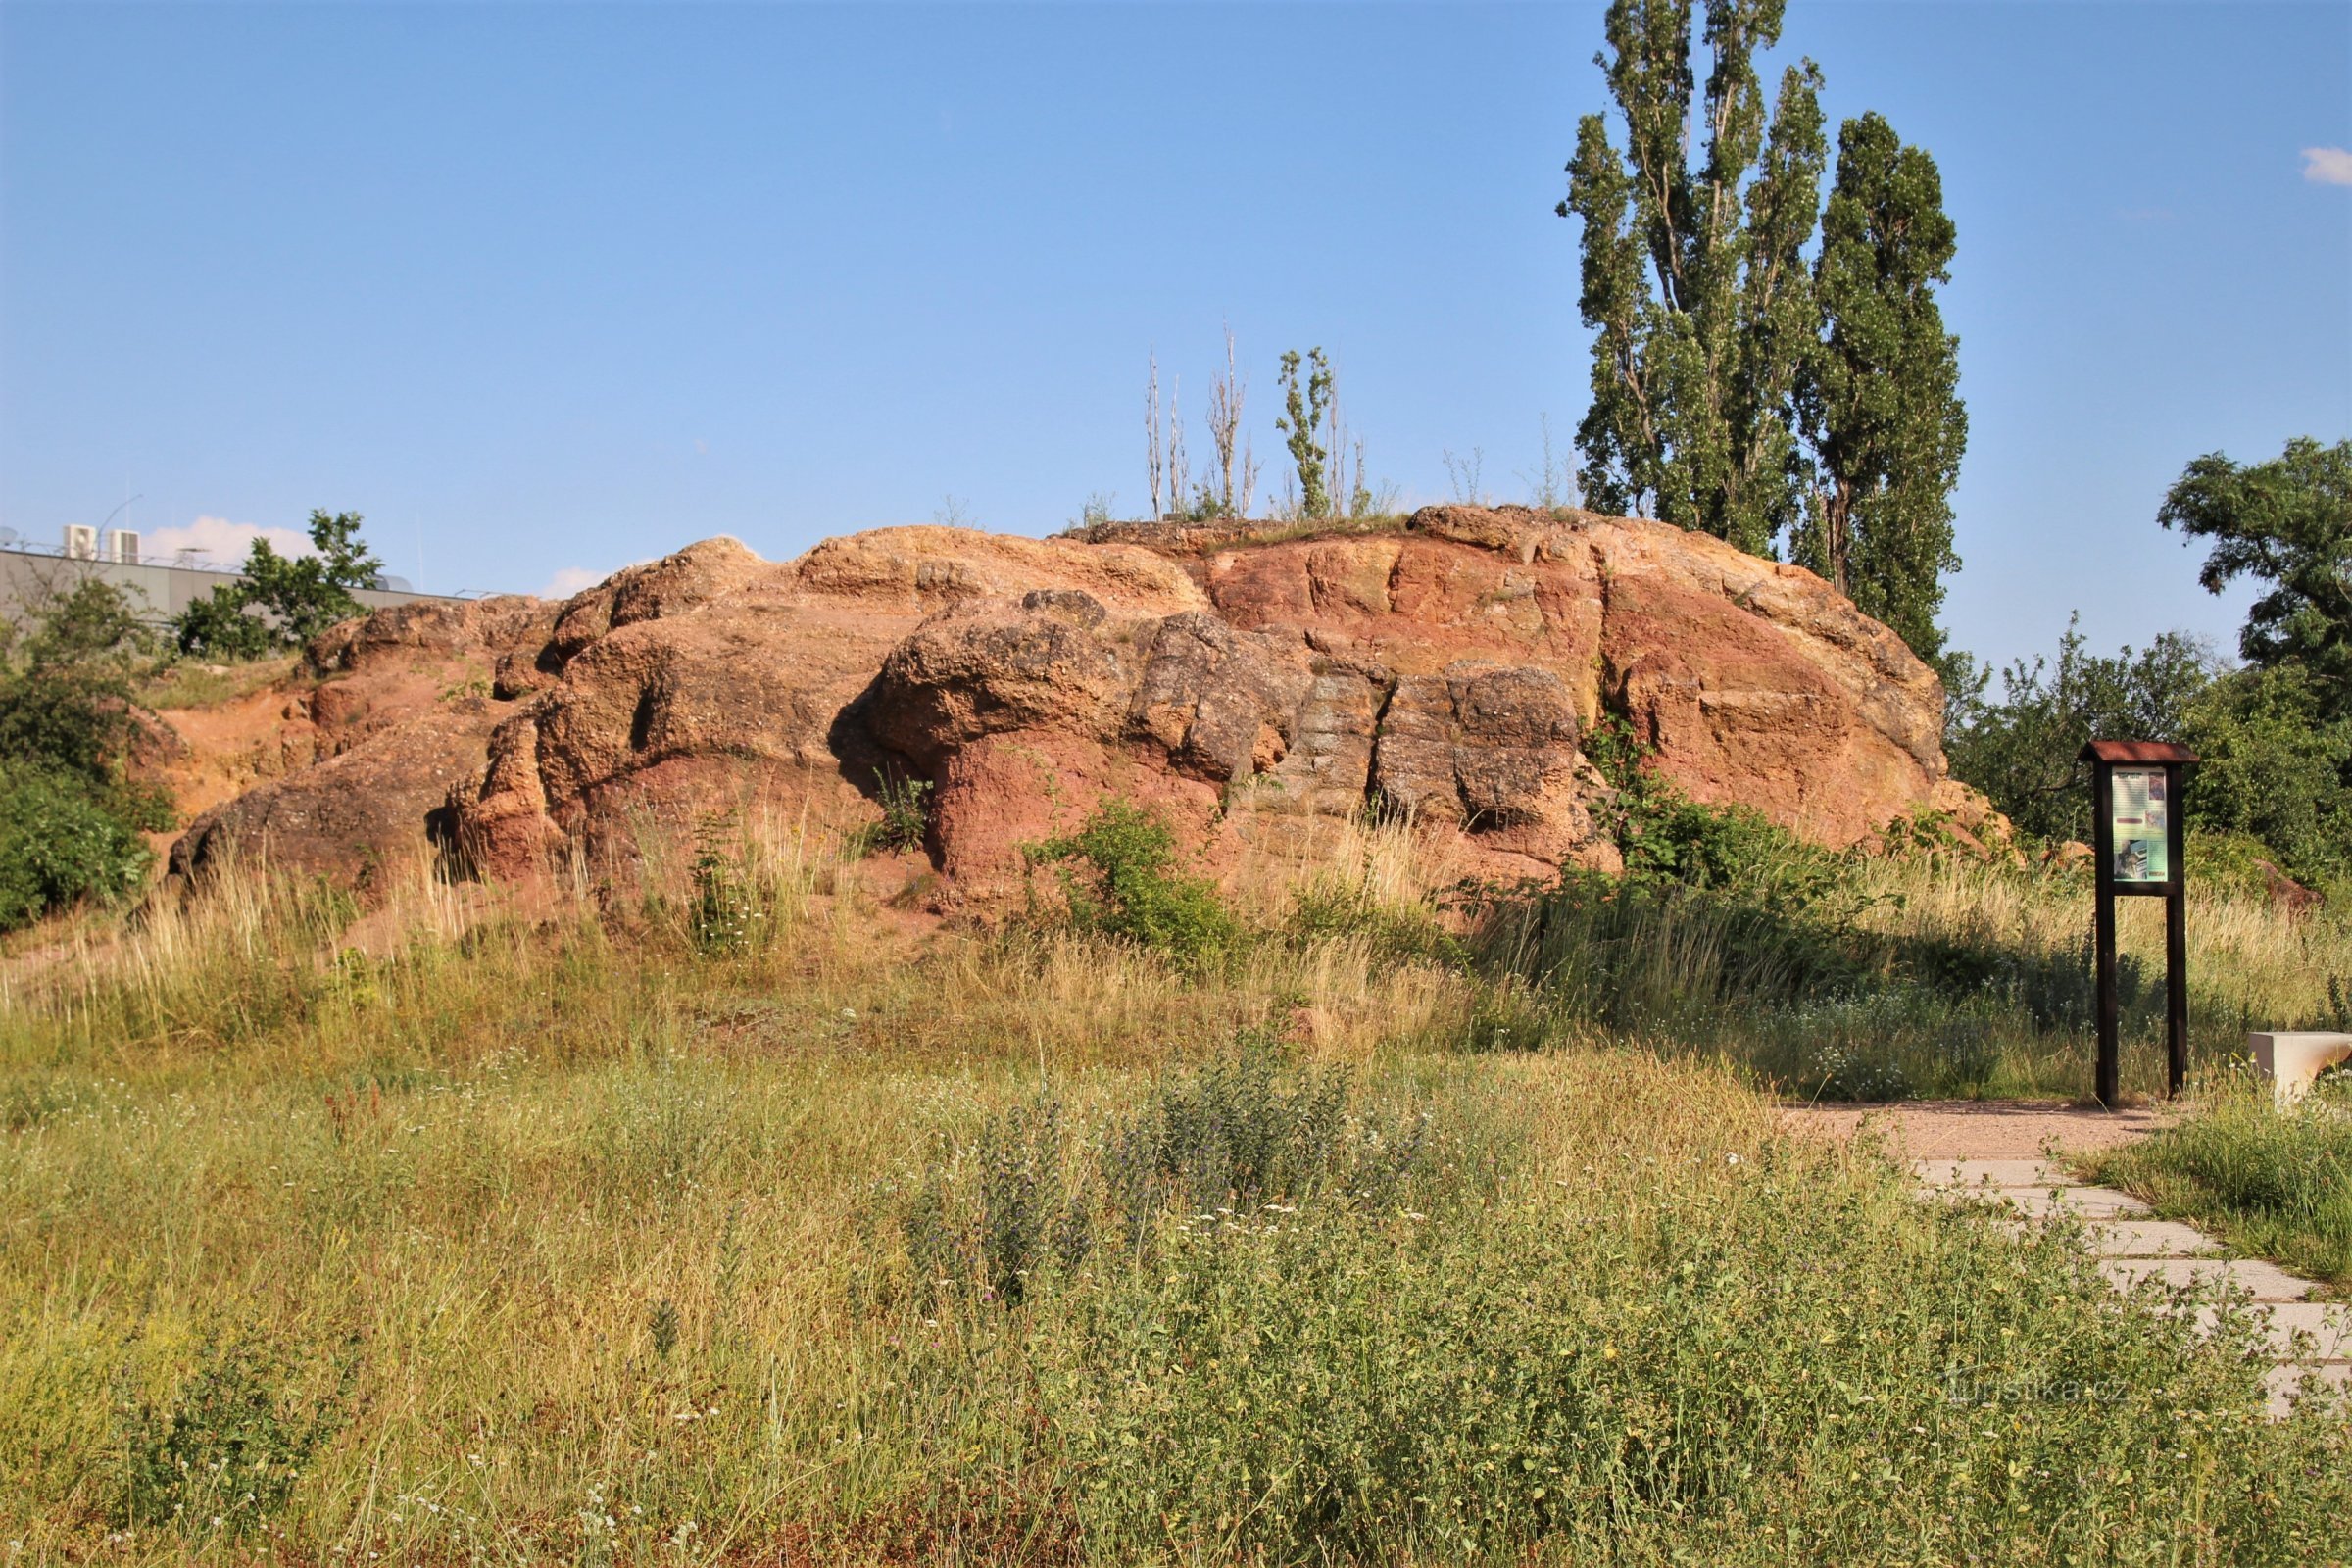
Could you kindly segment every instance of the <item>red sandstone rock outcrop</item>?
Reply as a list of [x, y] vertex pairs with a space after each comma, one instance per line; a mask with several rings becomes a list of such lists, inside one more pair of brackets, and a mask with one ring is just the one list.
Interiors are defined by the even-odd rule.
[[641, 821], [760, 800], [836, 826], [869, 819], [879, 777], [922, 777], [935, 785], [932, 853], [954, 883], [979, 893], [1018, 870], [1018, 845], [1069, 825], [1112, 791], [1154, 805], [1217, 858], [1272, 813], [1398, 808], [1456, 838], [1469, 862], [1505, 875], [1612, 859], [1592, 810], [1607, 790], [1580, 748], [1594, 723], [1619, 714], [1656, 751], [1655, 764], [1699, 801], [1746, 804], [1822, 843], [1849, 845], [1931, 799], [1943, 776], [1936, 679], [1894, 637], [1810, 574], [1656, 522], [1454, 507], [1424, 509], [1404, 529], [1279, 542], [1138, 528], [1107, 542], [1015, 539], [937, 526], [889, 529], [827, 541], [792, 563], [768, 564], [725, 538], [627, 570], [558, 608], [515, 599], [377, 612], [314, 644], [309, 713], [325, 759], [207, 814], [174, 851], [174, 868], [193, 870], [232, 842], [324, 870], [438, 842], [485, 874], [517, 874], [557, 849], [620, 850]]

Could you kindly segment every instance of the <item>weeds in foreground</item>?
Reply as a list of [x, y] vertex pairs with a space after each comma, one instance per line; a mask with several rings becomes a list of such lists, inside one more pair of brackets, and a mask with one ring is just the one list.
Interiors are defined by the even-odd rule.
[[[1880, 1165], [1781, 1144], [1768, 1105], [1716, 1067], [1599, 1048], [1544, 981], [1478, 971], [1383, 937], [1367, 908], [1414, 929], [1438, 877], [1408, 874], [1407, 838], [1352, 826], [1327, 922], [1189, 965], [1109, 935], [1036, 928], [888, 949], [850, 892], [815, 898], [790, 841], [751, 831], [726, 856], [791, 914], [745, 952], [691, 941], [692, 858], [631, 898], [567, 893], [529, 915], [481, 890], [392, 880], [371, 915], [315, 885], [233, 879], [0, 995], [0, 1509], [29, 1556], [172, 1560], [218, 1547], [319, 1560], [786, 1554], [829, 1561], [1228, 1560], [1749, 1561], [2328, 1560], [2337, 1549], [2350, 1455], [2326, 1410], [2267, 1426], [2248, 1327], [2200, 1341], [2154, 1298], [2114, 1300], [2068, 1245], [1912, 1205]], [[1890, 868], [1874, 919], [1997, 930], [2012, 885]], [[235, 1519], [201, 1479], [242, 1434], [287, 1487]], [[1316, 902], [1268, 875], [1229, 912], [1266, 932]], [[2287, 957], [2214, 920], [2253, 974]], [[224, 1346], [240, 1325], [270, 1349], [244, 1371]], [[1848, 1019], [1857, 1045], [1901, 1021]]]
[[929, 780], [894, 774], [877, 769], [874, 778], [881, 818], [851, 833], [844, 847], [845, 857], [854, 859], [872, 854], [892, 854], [921, 849], [929, 829], [930, 810], [929, 798], [934, 787]]

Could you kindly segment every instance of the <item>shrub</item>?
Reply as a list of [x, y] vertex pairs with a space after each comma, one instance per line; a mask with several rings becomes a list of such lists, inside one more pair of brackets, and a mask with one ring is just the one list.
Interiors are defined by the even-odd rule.
[[[210, 1346], [169, 1410], [144, 1401], [127, 1402], [122, 1412], [123, 1465], [118, 1508], [122, 1523], [133, 1528], [172, 1523], [191, 1534], [242, 1534], [260, 1528], [282, 1509], [313, 1454], [342, 1425], [341, 1388], [327, 1394], [305, 1390], [308, 1370], [251, 1332], [232, 1332]], [[351, 1362], [346, 1357], [340, 1382], [349, 1381]]]
[[899, 1209], [899, 1227], [918, 1297], [944, 1284], [965, 1298], [1015, 1306], [1075, 1278], [1105, 1239], [1117, 1239], [1122, 1255], [1146, 1256], [1161, 1243], [1166, 1223], [1228, 1224], [1313, 1199], [1385, 1211], [1425, 1174], [1423, 1118], [1379, 1116], [1350, 1103], [1350, 1078], [1344, 1069], [1293, 1069], [1280, 1043], [1263, 1030], [1250, 1030], [1200, 1067], [1158, 1082], [1134, 1109], [1103, 1124], [1080, 1147], [1058, 1097], [1047, 1091], [985, 1121], [967, 1151], [939, 1150]]
[[1425, 902], [1399, 903], [1381, 898], [1369, 870], [1350, 878], [1327, 873], [1309, 881], [1295, 897], [1288, 923], [1291, 935], [1304, 944], [1350, 937], [1367, 943], [1381, 956], [1392, 959], [1428, 961], [1452, 966], [1466, 959], [1465, 945], [1440, 922], [1438, 911]]
[[1193, 962], [1223, 953], [1237, 935], [1234, 919], [1209, 881], [1183, 875], [1174, 868], [1176, 841], [1166, 822], [1148, 809], [1115, 797], [1104, 800], [1076, 833], [1022, 847], [1027, 867], [1054, 866], [1058, 874], [1071, 922], [1078, 930], [1110, 935]]
[[133, 685], [151, 665], [151, 640], [123, 591], [92, 577], [68, 590], [36, 598], [25, 627], [0, 620], [0, 932], [82, 899], [117, 900], [141, 886], [154, 858], [138, 835], [171, 827], [173, 815], [166, 793], [128, 779], [126, 765], [143, 721]]
[[687, 912], [688, 935], [696, 948], [706, 954], [721, 956], [745, 953], [756, 944], [763, 914], [754, 884], [747, 852], [731, 814], [706, 816], [697, 824], [695, 857], [689, 868], [690, 898]]
[[0, 769], [0, 930], [12, 929], [86, 898], [104, 903], [125, 898], [143, 886], [155, 857], [139, 834], [140, 826], [169, 826], [169, 814], [152, 796], [129, 790], [103, 790], [70, 774], [26, 768]]
[[1585, 742], [1586, 753], [1615, 793], [1602, 808], [1602, 824], [1616, 841], [1630, 878], [1678, 882], [1695, 887], [1737, 890], [1800, 905], [1833, 892], [1838, 881], [1837, 857], [1799, 838], [1746, 806], [1713, 807], [1694, 802], [1649, 763], [1654, 749], [1639, 739], [1623, 718], [1613, 716], [1596, 725]]

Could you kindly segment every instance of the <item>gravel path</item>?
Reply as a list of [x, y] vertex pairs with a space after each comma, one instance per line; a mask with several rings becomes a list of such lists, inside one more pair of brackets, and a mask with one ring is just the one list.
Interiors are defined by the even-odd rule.
[[1833, 1103], [1785, 1106], [1784, 1124], [1800, 1135], [1846, 1141], [1865, 1126], [1889, 1138], [1896, 1152], [1917, 1158], [2034, 1159], [2043, 1155], [2051, 1143], [2066, 1151], [2088, 1152], [2137, 1140], [2165, 1124], [2171, 1111], [2147, 1107], [2112, 1112], [2076, 1106], [2060, 1101], [1928, 1101], [1880, 1105]]

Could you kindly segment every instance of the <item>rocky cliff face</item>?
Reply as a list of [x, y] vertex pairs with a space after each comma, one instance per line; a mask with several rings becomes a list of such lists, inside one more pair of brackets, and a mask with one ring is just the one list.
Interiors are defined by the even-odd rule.
[[311, 869], [341, 870], [434, 844], [485, 875], [517, 875], [555, 850], [620, 851], [637, 823], [760, 800], [837, 826], [870, 819], [879, 778], [919, 777], [935, 785], [932, 855], [955, 887], [981, 896], [1018, 872], [1018, 846], [1072, 824], [1108, 792], [1152, 804], [1218, 860], [1274, 814], [1397, 808], [1455, 838], [1466, 863], [1505, 876], [1613, 859], [1592, 809], [1606, 793], [1581, 743], [1603, 716], [1620, 714], [1656, 752], [1656, 765], [1699, 801], [1747, 804], [1819, 842], [1846, 845], [1930, 799], [1942, 776], [1937, 681], [1898, 641], [1809, 573], [1655, 522], [1453, 507], [1425, 509], [1401, 531], [1256, 542], [1193, 531], [1129, 530], [1126, 539], [1033, 541], [932, 526], [889, 529], [827, 541], [792, 563], [768, 564], [722, 538], [629, 570], [559, 607], [513, 599], [387, 611], [336, 629], [312, 649], [309, 713], [325, 759], [207, 814], [174, 850], [174, 867], [192, 871], [236, 844]]

